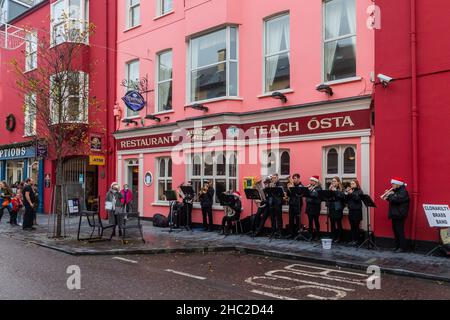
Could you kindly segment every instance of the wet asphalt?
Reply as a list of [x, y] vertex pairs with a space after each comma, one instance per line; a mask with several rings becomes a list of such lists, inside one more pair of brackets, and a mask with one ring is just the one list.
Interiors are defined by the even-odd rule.
[[[39, 300], [74, 300], [95, 299], [118, 300], [138, 299], [191, 300], [231, 300], [278, 299], [319, 300], [426, 299], [437, 299], [450, 300], [450, 284], [414, 278], [382, 274], [378, 277], [358, 271], [314, 264], [243, 254], [235, 252], [226, 253], [139, 255], [117, 256], [72, 256], [17, 240], [0, 237], [0, 299]], [[81, 289], [68, 289], [67, 282], [72, 286], [77, 283], [73, 273], [66, 273], [70, 265], [80, 272]], [[370, 290], [367, 283], [377, 288]]]

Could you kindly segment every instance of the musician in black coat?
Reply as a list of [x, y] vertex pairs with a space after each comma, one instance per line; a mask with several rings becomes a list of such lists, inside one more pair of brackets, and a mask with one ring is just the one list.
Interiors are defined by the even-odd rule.
[[[276, 236], [282, 236], [283, 225], [282, 216], [283, 194], [282, 192], [281, 195], [274, 196], [272, 197], [270, 202], [269, 209], [271, 212], [273, 221], [276, 221]], [[282, 188], [282, 186], [279, 180], [279, 176], [278, 174], [274, 174], [271, 178], [272, 182], [271, 181], [270, 187], [275, 188]]]
[[241, 194], [237, 191], [233, 192], [228, 192], [228, 194], [232, 194], [234, 199], [234, 201], [225, 211], [225, 215], [222, 220], [222, 230], [221, 234], [228, 234], [229, 230], [231, 230], [233, 221], [239, 221], [240, 219], [240, 215], [242, 211], [242, 207]]
[[299, 188], [303, 186], [300, 180], [300, 174], [294, 174], [288, 185], [288, 188], [286, 192], [287, 197], [289, 197], [289, 232], [292, 237], [295, 237], [299, 231], [300, 227], [300, 217], [303, 205], [303, 198], [297, 194], [292, 194], [289, 188]]
[[342, 223], [343, 214], [345, 197], [341, 181], [339, 177], [334, 177], [331, 182], [330, 190], [335, 192], [335, 201], [331, 201], [327, 203], [328, 208], [332, 234], [333, 234], [333, 242], [337, 243], [341, 241], [342, 233], [343, 230]]
[[405, 182], [400, 178], [395, 178], [391, 180], [392, 187], [391, 191], [386, 194], [385, 198], [389, 203], [389, 212], [388, 217], [392, 222], [392, 226], [395, 238], [396, 247], [394, 252], [404, 252], [407, 248], [406, 240], [404, 230], [405, 221], [408, 215], [410, 203], [410, 198], [407, 190]]
[[[319, 221], [321, 209], [321, 201], [319, 198], [318, 191], [322, 190], [319, 179], [319, 176], [314, 176], [310, 178], [310, 184], [308, 187], [310, 191], [309, 195], [306, 199], [306, 213], [308, 217], [309, 225], [309, 231], [313, 240], [318, 240], [320, 236], [320, 221]], [[315, 224], [315, 233], [313, 230], [313, 224]]]
[[212, 206], [213, 206], [215, 190], [214, 190], [209, 181], [205, 181], [205, 184], [202, 190], [200, 191], [199, 196], [203, 219], [203, 223], [204, 231], [212, 231], [213, 229], [213, 219]]
[[363, 195], [363, 191], [361, 189], [359, 181], [356, 179], [351, 181], [350, 187], [345, 191], [346, 200], [349, 211], [349, 220], [351, 228], [351, 240], [350, 245], [357, 245], [359, 240], [360, 232], [360, 225], [363, 218], [362, 207], [363, 209], [363, 204], [361, 199], [361, 195]]

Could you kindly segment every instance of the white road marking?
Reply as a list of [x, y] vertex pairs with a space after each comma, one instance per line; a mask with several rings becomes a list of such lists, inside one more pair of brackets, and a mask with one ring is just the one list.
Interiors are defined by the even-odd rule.
[[206, 280], [206, 278], [204, 277], [194, 275], [187, 273], [182, 272], [173, 270], [171, 269], [167, 269], [164, 271], [184, 276], [189, 277], [200, 280]]
[[255, 290], [250, 291], [253, 293], [262, 295], [278, 299], [283, 300], [298, 300], [293, 298], [292, 298], [275, 294], [268, 293], [263, 291]]
[[139, 262], [137, 261], [128, 259], [120, 257], [113, 257], [112, 259], [118, 260], [131, 263], [136, 264]]

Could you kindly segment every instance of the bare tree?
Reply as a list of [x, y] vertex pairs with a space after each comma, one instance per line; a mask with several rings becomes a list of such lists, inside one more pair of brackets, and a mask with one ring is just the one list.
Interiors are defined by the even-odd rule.
[[[49, 32], [27, 28], [27, 35], [22, 57], [25, 56], [25, 61], [14, 58], [11, 62], [16, 78], [16, 85], [25, 102], [24, 107], [24, 114], [30, 118], [24, 120], [29, 127], [25, 129], [34, 135], [36, 140], [43, 140], [47, 143], [49, 157], [56, 162], [54, 212], [57, 216], [54, 237], [62, 237], [63, 205], [62, 191], [63, 183], [63, 163], [66, 157], [77, 155], [86, 155], [89, 151], [88, 144], [90, 128], [100, 126], [95, 120], [94, 114], [101, 111], [98, 103], [94, 97], [90, 97], [89, 76], [86, 71], [86, 61], [89, 57], [87, 43], [94, 30], [93, 25], [71, 19], [67, 17], [60, 17], [56, 28]], [[89, 61], [88, 71], [92, 70], [95, 61]], [[29, 115], [35, 115], [36, 119], [34, 123]], [[39, 62], [34, 69], [34, 58]], [[31, 71], [23, 72], [29, 68], [31, 64]]]

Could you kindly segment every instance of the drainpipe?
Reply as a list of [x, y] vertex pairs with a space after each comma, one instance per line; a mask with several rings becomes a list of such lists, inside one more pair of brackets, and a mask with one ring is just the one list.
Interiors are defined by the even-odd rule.
[[411, 0], [411, 67], [412, 71], [411, 98], [412, 124], [412, 151], [413, 183], [413, 189], [412, 193], [413, 199], [413, 211], [411, 231], [411, 238], [413, 242], [413, 246], [415, 247], [416, 237], [416, 229], [418, 209], [419, 186], [418, 145], [418, 116], [417, 93], [417, 54], [416, 13], [416, 0]]

